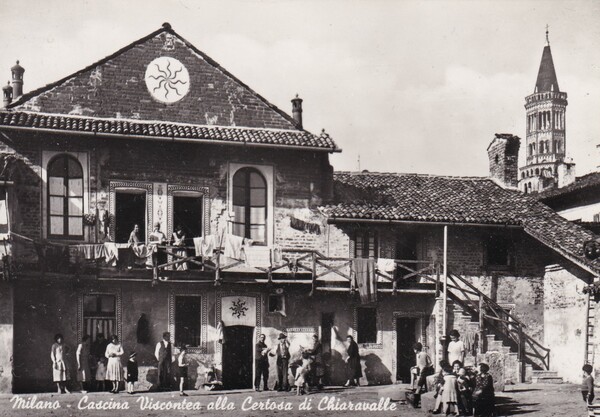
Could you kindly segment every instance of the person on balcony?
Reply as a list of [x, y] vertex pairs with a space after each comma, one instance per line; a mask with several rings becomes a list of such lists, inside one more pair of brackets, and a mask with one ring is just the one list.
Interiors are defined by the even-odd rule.
[[166, 252], [159, 252], [157, 248], [158, 245], [164, 245], [167, 240], [165, 235], [160, 229], [161, 225], [159, 222], [155, 222], [153, 231], [150, 234], [148, 238], [148, 251], [149, 253], [147, 267], [151, 267], [167, 263]]
[[360, 359], [359, 348], [357, 344], [354, 340], [353, 336], [349, 335], [348, 334], [347, 339], [348, 344], [347, 351], [348, 357], [346, 358], [347, 370], [347, 377], [348, 379], [345, 385], [346, 387], [351, 386], [360, 386], [360, 378], [363, 376], [361, 366]]
[[54, 339], [55, 341], [51, 348], [51, 357], [53, 364], [53, 380], [57, 385], [57, 391], [59, 394], [66, 393], [70, 393], [66, 386], [66, 382], [68, 377], [68, 371], [65, 359], [65, 349], [63, 336], [60, 333], [55, 335]]
[[[173, 246], [181, 249], [175, 249], [174, 253], [179, 256], [184, 257], [184, 258], [188, 256], [185, 248], [186, 242], [185, 244], [186, 238], [185, 233], [180, 225], [178, 225], [175, 230], [175, 231], [172, 235]], [[188, 269], [187, 262], [183, 262], [176, 264], [175, 269], [179, 271], [184, 271]], [[179, 261], [181, 258], [174, 258], [173, 261]]]
[[139, 255], [140, 247], [142, 243], [139, 236], [139, 225], [135, 224], [133, 229], [129, 236], [128, 243], [131, 248], [131, 250], [127, 252], [128, 254], [126, 261], [127, 268], [130, 269], [133, 267], [135, 262], [134, 255], [137, 256]]

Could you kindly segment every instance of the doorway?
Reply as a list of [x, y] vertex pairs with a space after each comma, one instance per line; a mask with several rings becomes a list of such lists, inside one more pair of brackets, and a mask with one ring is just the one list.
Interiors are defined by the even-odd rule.
[[415, 363], [415, 355], [413, 350], [413, 346], [416, 341], [416, 330], [417, 318], [405, 317], [396, 317], [396, 344], [397, 348], [396, 355], [396, 380], [405, 383], [410, 383], [410, 369]]
[[146, 191], [140, 191], [139, 192], [133, 191], [121, 192], [117, 191], [115, 195], [115, 241], [118, 243], [127, 243], [135, 224], [139, 225], [139, 239], [143, 242], [146, 238]]
[[225, 326], [223, 333], [224, 338], [222, 366], [223, 368], [223, 383], [225, 388], [230, 389], [241, 389], [252, 388], [253, 384], [253, 345], [254, 327], [246, 326]]

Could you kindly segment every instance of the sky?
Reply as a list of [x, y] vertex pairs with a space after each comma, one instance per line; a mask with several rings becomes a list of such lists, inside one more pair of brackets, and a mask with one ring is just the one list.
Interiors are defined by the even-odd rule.
[[600, 157], [600, 61], [600, 1], [489, 1], [295, 0], [228, 0], [214, 1], [190, 0], [14, 1], [0, 0], [0, 82], [10, 79], [10, 68], [18, 58], [25, 69], [24, 92], [60, 79], [108, 55], [170, 22], [173, 29], [279, 108], [291, 114], [291, 99], [298, 93], [303, 100], [304, 128], [317, 134], [324, 128], [344, 151], [331, 157], [335, 170], [360, 170], [486, 177], [488, 173], [487, 147], [495, 133], [512, 133], [522, 138], [521, 155], [525, 147], [525, 97], [533, 92], [545, 40], [545, 26], [549, 24], [549, 37], [560, 89], [568, 94], [566, 143], [567, 153], [577, 164], [577, 176], [599, 169]]

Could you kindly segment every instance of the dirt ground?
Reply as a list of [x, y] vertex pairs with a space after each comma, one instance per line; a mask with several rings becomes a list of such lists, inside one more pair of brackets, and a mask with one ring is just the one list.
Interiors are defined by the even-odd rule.
[[[188, 391], [189, 397], [180, 397], [177, 392], [167, 393], [144, 393], [128, 394], [90, 393], [85, 396], [81, 393], [63, 394], [36, 394], [35, 401], [32, 394], [17, 395], [0, 395], [0, 416], [78, 416], [87, 415], [95, 417], [114, 416], [193, 416], [197, 415], [216, 416], [281, 416], [290, 417], [311, 415], [316, 416], [404, 416], [426, 417], [430, 415], [425, 409], [414, 409], [407, 405], [397, 402], [386, 403], [379, 395], [383, 387], [367, 387], [349, 388], [331, 387], [321, 392], [297, 397], [294, 393], [256, 392], [248, 390], [220, 392]], [[499, 416], [523, 415], [532, 417], [587, 416], [587, 411], [580, 394], [578, 386], [565, 384], [559, 385], [522, 385], [508, 386], [507, 392], [497, 393], [497, 407]], [[373, 410], [342, 410], [351, 404], [371, 407]], [[191, 408], [187, 410], [160, 410], [152, 407], [179, 407], [183, 405]], [[98, 410], [91, 407], [124, 407], [129, 405], [129, 409], [112, 409]], [[43, 405], [61, 408], [49, 409], [35, 409]], [[404, 390], [400, 385], [391, 389]], [[279, 407], [286, 407], [292, 410], [275, 409]], [[260, 406], [273, 409], [259, 410]]]

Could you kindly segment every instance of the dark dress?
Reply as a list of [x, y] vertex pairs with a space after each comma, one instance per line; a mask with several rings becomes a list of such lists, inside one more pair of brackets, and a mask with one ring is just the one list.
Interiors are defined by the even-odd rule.
[[495, 412], [495, 397], [492, 377], [488, 374], [483, 375], [479, 374], [476, 378], [475, 390], [473, 395], [474, 403], [474, 416], [481, 417], [492, 417]]
[[127, 364], [126, 368], [127, 372], [126, 381], [129, 382], [137, 382], [138, 380], [138, 365], [136, 361], [128, 361]]
[[255, 344], [255, 378], [254, 385], [255, 389], [259, 389], [261, 378], [263, 381], [263, 387], [265, 390], [268, 389], [268, 383], [269, 365], [268, 356], [262, 354], [263, 350], [267, 348], [266, 344], [260, 341]]
[[171, 343], [169, 342], [166, 348], [161, 340], [160, 344], [160, 348], [158, 358], [158, 373], [159, 389], [164, 389], [162, 390], [170, 389], [171, 383]]
[[362, 377], [362, 372], [360, 360], [359, 349], [358, 345], [355, 341], [351, 341], [347, 349], [348, 358], [347, 365], [347, 378], [351, 380], [354, 379], [358, 379]]

